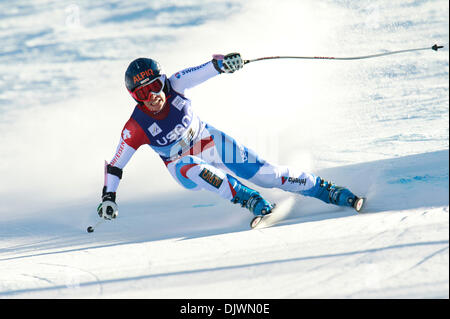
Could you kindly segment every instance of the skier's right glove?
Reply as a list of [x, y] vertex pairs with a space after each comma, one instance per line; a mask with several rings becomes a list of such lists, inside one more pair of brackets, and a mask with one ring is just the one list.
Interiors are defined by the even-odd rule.
[[115, 201], [116, 194], [113, 192], [106, 192], [106, 187], [103, 188], [102, 197], [102, 203], [100, 203], [97, 209], [98, 214], [100, 218], [102, 218], [106, 220], [110, 220], [115, 219], [118, 215], [118, 207]]

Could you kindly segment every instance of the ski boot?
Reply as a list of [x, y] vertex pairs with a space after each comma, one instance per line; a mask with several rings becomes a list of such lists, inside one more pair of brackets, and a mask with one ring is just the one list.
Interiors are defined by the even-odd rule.
[[234, 187], [236, 193], [232, 199], [231, 202], [235, 204], [241, 204], [241, 206], [250, 210], [255, 216], [249, 225], [253, 228], [261, 221], [263, 217], [271, 213], [275, 206], [275, 204], [272, 204], [267, 201], [255, 190], [253, 190], [244, 185], [240, 183], [236, 183]]
[[357, 212], [360, 212], [364, 204], [365, 198], [354, 195], [351, 191], [344, 187], [338, 186], [319, 177], [316, 178], [316, 184], [310, 192], [309, 190], [308, 195], [319, 199], [325, 202], [341, 206], [353, 207]]

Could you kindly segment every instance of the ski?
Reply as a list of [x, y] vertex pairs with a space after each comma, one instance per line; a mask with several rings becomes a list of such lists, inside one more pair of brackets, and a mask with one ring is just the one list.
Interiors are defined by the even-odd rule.
[[267, 217], [272, 214], [271, 212], [271, 214], [263, 215], [259, 215], [254, 217], [251, 222], [250, 225], [251, 228], [253, 229], [257, 227], [262, 221], [265, 217]]
[[361, 198], [357, 198], [354, 203], [353, 206], [354, 209], [359, 213], [360, 213], [365, 203], [366, 199], [367, 198], [362, 197]]
[[[273, 225], [277, 222], [283, 219], [288, 215], [291, 210], [293, 206], [294, 202], [293, 198], [289, 198], [286, 200], [282, 201], [279, 205], [275, 205], [275, 206], [270, 214], [254, 216], [250, 223], [250, 227], [251, 229], [268, 227]], [[359, 197], [354, 201], [353, 207], [357, 213], [361, 213], [363, 208], [366, 201], [366, 197]]]
[[264, 215], [258, 215], [254, 217], [250, 223], [250, 227], [251, 229], [268, 227], [273, 225], [277, 222], [281, 220], [286, 218], [289, 213], [294, 205], [295, 201], [295, 197], [289, 197], [278, 204], [274, 204], [274, 208], [273, 208], [271, 213]]

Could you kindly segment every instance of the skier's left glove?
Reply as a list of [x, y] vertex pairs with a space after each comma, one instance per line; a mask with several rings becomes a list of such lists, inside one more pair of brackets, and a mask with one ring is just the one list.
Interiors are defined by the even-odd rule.
[[102, 218], [106, 220], [110, 220], [115, 219], [118, 215], [118, 207], [116, 203], [115, 202], [116, 193], [112, 192], [106, 192], [106, 187], [103, 188], [102, 197], [102, 203], [100, 203], [97, 209], [98, 214], [100, 218]]
[[221, 73], [234, 73], [234, 72], [243, 68], [244, 64], [244, 63], [239, 53], [231, 53], [224, 56], [222, 55], [213, 55], [213, 61], [212, 59], [213, 64], [217, 71]]

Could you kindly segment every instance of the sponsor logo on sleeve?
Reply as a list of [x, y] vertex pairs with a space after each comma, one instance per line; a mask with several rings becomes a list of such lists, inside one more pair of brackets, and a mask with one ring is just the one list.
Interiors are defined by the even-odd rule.
[[210, 61], [196, 67], [188, 68], [186, 69], [176, 73], [175, 76], [178, 79], [182, 76], [196, 71], [201, 69], [205, 67]]
[[112, 161], [111, 161], [110, 165], [114, 166], [120, 158], [124, 151], [125, 147], [125, 143], [126, 142], [122, 141], [121, 142]]

